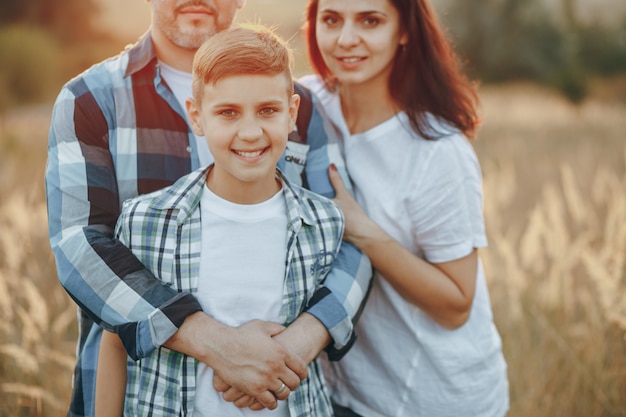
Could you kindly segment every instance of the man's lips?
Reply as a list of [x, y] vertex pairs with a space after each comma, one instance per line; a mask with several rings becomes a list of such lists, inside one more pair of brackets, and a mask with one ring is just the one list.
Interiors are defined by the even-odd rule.
[[205, 6], [191, 5], [185, 5], [187, 6], [182, 6], [176, 10], [180, 14], [195, 14], [210, 15], [214, 14], [214, 11], [210, 8]]

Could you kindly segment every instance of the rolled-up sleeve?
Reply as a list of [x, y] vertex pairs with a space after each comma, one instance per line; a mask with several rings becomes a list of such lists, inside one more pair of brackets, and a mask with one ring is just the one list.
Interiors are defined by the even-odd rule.
[[145, 356], [172, 336], [187, 315], [201, 309], [193, 296], [180, 294], [164, 285], [151, 274], [122, 243], [114, 239], [113, 232], [120, 210], [120, 197], [118, 192], [115, 167], [109, 144], [110, 125], [103, 109], [106, 97], [95, 98], [84, 80], [79, 78], [64, 87], [55, 103], [49, 135], [48, 158], [45, 175], [50, 242], [55, 258], [59, 281], [78, 305], [96, 323], [121, 335], [130, 356], [136, 359]]

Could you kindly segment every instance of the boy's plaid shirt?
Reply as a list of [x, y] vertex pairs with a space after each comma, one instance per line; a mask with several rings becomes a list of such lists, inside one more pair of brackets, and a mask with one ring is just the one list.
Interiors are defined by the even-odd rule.
[[[124, 247], [113, 239], [113, 231], [123, 201], [171, 185], [182, 176], [199, 167], [195, 143], [183, 110], [161, 77], [158, 63], [150, 37], [147, 33], [138, 43], [117, 56], [94, 66], [65, 85], [55, 103], [49, 137], [46, 183], [50, 241], [55, 257], [59, 281], [80, 307], [80, 333], [72, 399], [68, 417], [93, 416], [93, 395], [95, 391], [95, 370], [101, 328], [92, 322], [115, 331], [120, 335], [131, 357], [138, 359], [146, 356], [172, 336], [186, 316], [201, 309], [193, 295], [178, 293], [163, 285]], [[351, 319], [357, 315], [368, 288], [372, 273], [369, 260], [351, 245], [344, 243], [333, 269], [307, 309], [327, 327], [336, 345], [326, 350], [336, 359], [349, 347], [353, 339]], [[292, 184], [300, 184], [300, 174], [304, 168], [309, 189], [327, 197], [334, 195], [326, 171], [330, 162], [334, 163], [350, 187], [332, 126], [323, 117], [319, 102], [313, 96], [313, 108], [306, 145], [288, 142], [288, 150], [278, 165]]]
[[[175, 291], [195, 293], [198, 288], [202, 229], [200, 215], [200, 201], [208, 171], [205, 167], [184, 177], [169, 188], [125, 202], [116, 231], [117, 238], [130, 249], [144, 265]], [[331, 269], [340, 248], [344, 225], [342, 211], [330, 200], [288, 183], [278, 170], [277, 175], [282, 182], [287, 211], [287, 251], [285, 260], [286, 270], [280, 320], [285, 326], [293, 322], [304, 309]], [[125, 409], [125, 416], [188, 416], [192, 414], [195, 391], [197, 364], [195, 359], [166, 348], [160, 348], [141, 360], [128, 362], [129, 375]], [[314, 361], [308, 368], [309, 376], [288, 399], [291, 417], [323, 417], [332, 415], [328, 394], [323, 383], [321, 367]]]

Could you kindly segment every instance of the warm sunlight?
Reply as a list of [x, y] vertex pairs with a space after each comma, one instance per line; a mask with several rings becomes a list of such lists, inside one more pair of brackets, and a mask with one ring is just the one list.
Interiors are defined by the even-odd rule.
[[[481, 164], [484, 215], [488, 246], [480, 250], [495, 322], [501, 336], [508, 369], [511, 405], [508, 417], [626, 417], [626, 183], [626, 0], [430, 0], [478, 87], [482, 123], [472, 144]], [[135, 91], [118, 89], [120, 85], [136, 86], [125, 71], [117, 71], [118, 82], [99, 88], [116, 69], [126, 69], [129, 65], [94, 65], [111, 56], [129, 57], [123, 46], [134, 44], [150, 27], [150, 9], [158, 1], [191, 5], [195, 0], [15, 0], [0, 2], [0, 417], [65, 417], [71, 396], [78, 326], [76, 305], [60, 283], [49, 238], [48, 210], [44, 180], [47, 163], [59, 155], [49, 150], [49, 142], [76, 154], [61, 159], [79, 165], [78, 149], [90, 156], [122, 148], [113, 136], [134, 140], [141, 126], [115, 133], [102, 109], [125, 117]], [[248, 0], [234, 21], [271, 25], [293, 48], [296, 78], [311, 73], [305, 43], [300, 33], [308, 0]], [[101, 95], [110, 93], [126, 105], [106, 105], [109, 99], [75, 101], [74, 94], [88, 88]], [[63, 84], [94, 67], [107, 68], [69, 93]], [[52, 121], [54, 100], [62, 89], [67, 119], [63, 128]], [[85, 119], [79, 131], [93, 141], [85, 147], [66, 145], [76, 138], [76, 116]], [[156, 112], [138, 112], [160, 123], [163, 108], [173, 116], [173, 100]], [[186, 125], [177, 122], [183, 139], [180, 153], [189, 152]], [[339, 57], [347, 65], [370, 58], [364, 55]], [[98, 111], [80, 111], [87, 102], [98, 106]], [[145, 136], [159, 141], [170, 136], [154, 133]], [[64, 175], [64, 179], [82, 178], [86, 168], [77, 175]], [[380, 176], [402, 184], [392, 169], [393, 175]], [[330, 115], [342, 114], [338, 107], [326, 112]], [[139, 100], [134, 103], [154, 104], [158, 100]], [[156, 83], [142, 82], [152, 92]], [[343, 5], [364, 0], [341, 0]], [[65, 209], [50, 210], [58, 217]], [[72, 211], [71, 221], [82, 217]], [[385, 132], [384, 141], [395, 136]], [[201, 0], [208, 5], [218, 0]], [[123, 162], [134, 159], [124, 154]]]

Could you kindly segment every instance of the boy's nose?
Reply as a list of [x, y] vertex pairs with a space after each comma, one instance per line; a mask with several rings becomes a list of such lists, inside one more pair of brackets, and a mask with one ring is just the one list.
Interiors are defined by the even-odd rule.
[[254, 120], [248, 119], [244, 119], [241, 124], [238, 133], [239, 138], [245, 140], [255, 140], [261, 137], [263, 133], [263, 129], [261, 127], [259, 123]]

